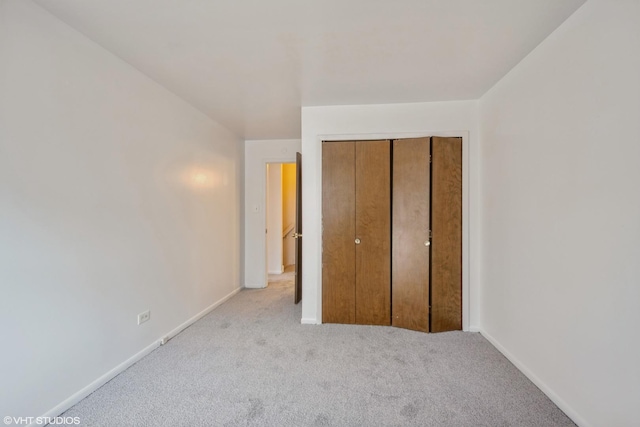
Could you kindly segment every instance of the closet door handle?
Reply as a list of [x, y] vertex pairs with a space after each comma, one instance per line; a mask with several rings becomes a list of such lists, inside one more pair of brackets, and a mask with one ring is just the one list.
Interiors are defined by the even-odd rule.
[[355, 239], [355, 244], [358, 245], [361, 243], [361, 240], [358, 238]]

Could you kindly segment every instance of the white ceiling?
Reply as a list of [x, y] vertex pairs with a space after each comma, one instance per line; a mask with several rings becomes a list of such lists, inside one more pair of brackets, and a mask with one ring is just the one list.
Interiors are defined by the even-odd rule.
[[300, 138], [300, 106], [351, 104], [390, 103], [478, 99], [586, 0], [99, 0], [35, 0], [43, 7], [245, 139]]

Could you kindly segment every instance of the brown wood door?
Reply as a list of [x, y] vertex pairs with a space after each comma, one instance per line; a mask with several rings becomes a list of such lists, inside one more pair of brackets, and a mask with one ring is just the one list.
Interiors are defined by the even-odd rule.
[[302, 295], [302, 212], [302, 190], [301, 153], [297, 152], [296, 155], [296, 199], [295, 203], [296, 207], [296, 216], [294, 233], [295, 241], [295, 280], [294, 303], [297, 304], [301, 301]]
[[356, 232], [355, 219], [355, 204], [356, 178], [355, 174], [356, 146], [355, 142], [323, 142], [322, 147], [322, 309], [322, 323], [356, 323], [355, 307], [356, 301], [355, 278], [356, 270], [354, 237]]
[[355, 245], [356, 266], [355, 281], [355, 319], [357, 324], [378, 325], [390, 325], [391, 259], [391, 230], [390, 141], [356, 141], [355, 222], [355, 236], [351, 238]]
[[432, 186], [431, 219], [432, 240], [431, 251], [431, 332], [438, 332], [462, 329], [462, 138], [454, 138], [432, 137]]
[[392, 275], [392, 326], [427, 332], [429, 331], [429, 263], [430, 251], [429, 240], [430, 216], [430, 138], [393, 140], [393, 177], [392, 204], [393, 208]]

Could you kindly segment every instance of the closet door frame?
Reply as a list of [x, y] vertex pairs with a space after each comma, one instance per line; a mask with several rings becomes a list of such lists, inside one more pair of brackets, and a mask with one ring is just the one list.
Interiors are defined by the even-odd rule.
[[[442, 132], [435, 131], [431, 132], [381, 133], [346, 134], [325, 134], [318, 137], [318, 143], [321, 147], [323, 142], [337, 141], [380, 140], [386, 140], [427, 137], [462, 137], [462, 331], [471, 331], [470, 318], [471, 299], [470, 288], [470, 271], [471, 267], [470, 252], [470, 235], [469, 231], [470, 213], [470, 149], [469, 144], [470, 136], [468, 131], [451, 131]], [[318, 323], [323, 323], [322, 316], [322, 267], [318, 271]], [[317, 261], [319, 268], [322, 265], [322, 229], [317, 243], [319, 248]], [[320, 149], [320, 157], [318, 161], [320, 173], [319, 180], [319, 194], [322, 195], [322, 158]], [[319, 203], [319, 212], [322, 212], [322, 200], [320, 196]]]

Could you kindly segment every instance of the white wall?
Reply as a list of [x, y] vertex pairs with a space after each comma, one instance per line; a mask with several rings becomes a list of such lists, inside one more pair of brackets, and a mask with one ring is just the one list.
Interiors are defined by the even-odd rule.
[[322, 248], [321, 233], [322, 191], [321, 187], [322, 153], [321, 146], [323, 140], [340, 139], [364, 139], [397, 138], [434, 135], [463, 137], [463, 325], [464, 329], [477, 329], [478, 280], [477, 238], [478, 212], [477, 126], [477, 101], [457, 101], [424, 103], [354, 106], [302, 107], [302, 145], [303, 241], [302, 323], [321, 323], [322, 304], [321, 252]]
[[640, 261], [640, 1], [590, 0], [481, 99], [482, 231], [482, 297], [481, 324], [485, 334], [581, 426], [637, 426], [640, 419]]
[[[238, 289], [240, 282], [243, 142], [187, 104], [31, 2], [24, 0], [0, 0], [0, 336], [2, 340], [0, 355], [0, 415], [5, 416], [28, 416], [55, 415], [108, 378], [108, 372], [156, 347], [158, 339]], [[137, 314], [151, 309], [151, 321], [137, 327]]]
[[244, 285], [248, 288], [262, 288], [267, 286], [266, 267], [265, 237], [266, 221], [265, 209], [266, 201], [266, 163], [295, 162], [295, 153], [301, 150], [300, 140], [251, 140], [245, 142], [245, 235], [244, 242], [245, 264]]
[[282, 170], [282, 165], [279, 163], [272, 163], [267, 165], [267, 231], [266, 235], [267, 241], [267, 272], [270, 274], [281, 274], [283, 271], [283, 241], [282, 237], [283, 223]]

